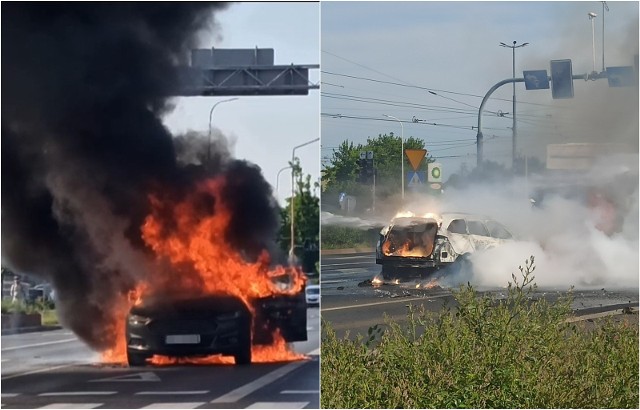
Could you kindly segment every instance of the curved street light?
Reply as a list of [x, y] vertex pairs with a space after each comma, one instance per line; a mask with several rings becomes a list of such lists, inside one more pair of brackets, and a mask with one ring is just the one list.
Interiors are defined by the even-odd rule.
[[400, 123], [401, 127], [401, 181], [401, 185], [402, 199], [404, 200], [405, 195], [404, 194], [405, 177], [404, 176], [404, 147], [403, 126], [403, 122], [396, 117], [389, 115], [383, 114], [383, 116], [389, 118], [394, 119]]
[[292, 168], [292, 166], [287, 166], [280, 169], [277, 174], [276, 185], [276, 198], [279, 199], [279, 178], [281, 173], [286, 170]]
[[294, 169], [293, 164], [295, 160], [295, 150], [315, 142], [319, 141], [320, 138], [316, 138], [302, 144], [295, 146], [292, 151], [291, 170], [291, 201], [290, 205], [291, 211], [290, 219], [291, 231], [291, 238], [289, 255], [289, 259], [291, 263], [293, 262], [294, 250], [294, 204], [295, 190], [294, 173]]
[[207, 160], [207, 164], [208, 166], [210, 160], [211, 142], [212, 125], [211, 120], [212, 122], [212, 116], [213, 112], [217, 105], [218, 105], [222, 103], [229, 102], [239, 99], [236, 97], [228, 99], [219, 101], [213, 105], [210, 111], [209, 118], [208, 142]]

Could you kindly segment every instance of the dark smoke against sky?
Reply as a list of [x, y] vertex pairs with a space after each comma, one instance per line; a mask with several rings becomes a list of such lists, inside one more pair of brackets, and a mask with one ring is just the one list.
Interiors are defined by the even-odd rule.
[[[177, 146], [160, 118], [171, 108], [166, 101], [177, 86], [176, 65], [185, 63], [200, 31], [215, 27], [214, 13], [226, 7], [226, 3], [111, 3], [64, 4], [2, 3], [2, 263], [17, 272], [36, 275], [52, 281], [58, 293], [60, 319], [95, 349], [110, 347], [113, 342], [104, 328], [112, 322], [113, 306], [121, 301], [137, 279], [153, 274], [152, 261], [140, 238], [140, 225], [149, 211], [148, 194], [156, 188], [169, 195], [179, 195], [205, 174], [201, 166], [185, 166], [176, 158], [188, 152], [189, 138], [181, 138]], [[213, 155], [218, 166], [208, 174], [235, 172], [239, 176], [228, 189], [227, 196], [232, 209], [246, 207], [247, 200], [256, 207], [253, 221], [235, 218], [227, 235], [230, 242], [252, 254], [277, 227], [277, 218], [270, 188], [256, 167], [243, 161], [231, 160], [222, 148]], [[255, 224], [255, 238], [241, 238], [247, 222]]]

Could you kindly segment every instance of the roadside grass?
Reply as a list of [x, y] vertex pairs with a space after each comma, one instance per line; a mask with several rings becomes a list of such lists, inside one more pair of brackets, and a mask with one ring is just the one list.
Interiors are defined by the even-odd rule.
[[481, 295], [469, 284], [453, 292], [458, 305], [454, 308], [446, 307], [436, 313], [409, 309], [407, 323], [401, 325], [387, 320], [387, 329], [383, 331], [378, 325], [370, 329], [367, 336], [360, 335], [357, 340], [338, 338], [329, 323], [323, 322], [322, 352], [321, 403], [322, 408], [639, 408], [638, 323], [631, 324], [605, 319], [592, 330], [579, 323], [564, 322], [571, 314], [571, 296], [552, 303], [531, 297], [537, 286], [533, 283], [534, 260], [533, 256], [520, 269], [521, 281], [513, 274], [504, 300], [495, 300], [492, 296]]
[[376, 238], [378, 236], [373, 235], [370, 230], [365, 230], [341, 226], [325, 225], [321, 227], [321, 249], [339, 249], [359, 247], [371, 247], [375, 246]]

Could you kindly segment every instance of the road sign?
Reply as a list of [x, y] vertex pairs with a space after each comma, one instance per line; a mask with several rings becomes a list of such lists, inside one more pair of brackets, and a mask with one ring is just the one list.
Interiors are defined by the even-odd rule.
[[570, 59], [563, 60], [550, 60], [552, 83], [552, 99], [560, 99], [573, 98], [574, 94], [573, 80], [572, 67], [572, 63]]
[[632, 66], [623, 66], [619, 67], [607, 67], [606, 71], [607, 75], [608, 83], [609, 87], [623, 87], [634, 86], [636, 83], [636, 77], [634, 69]]
[[532, 70], [530, 71], [523, 71], [523, 74], [525, 82], [525, 86], [526, 90], [549, 89], [549, 81], [546, 70]]
[[405, 149], [405, 153], [408, 159], [410, 164], [414, 171], [417, 171], [419, 167], [427, 152], [427, 150], [423, 149]]
[[407, 174], [407, 185], [414, 188], [420, 186], [424, 185], [426, 178], [426, 172], [424, 171], [408, 171]]
[[367, 159], [373, 159], [374, 157], [374, 152], [372, 151], [367, 151], [366, 156]]
[[363, 160], [366, 159], [366, 154], [367, 156], [366, 152], [362, 151], [361, 150], [359, 158]]
[[440, 163], [429, 163], [428, 166], [428, 182], [433, 183], [441, 183], [442, 181], [442, 164]]

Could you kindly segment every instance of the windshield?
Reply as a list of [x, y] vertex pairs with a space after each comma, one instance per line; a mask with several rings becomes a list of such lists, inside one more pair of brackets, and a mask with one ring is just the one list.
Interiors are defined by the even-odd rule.
[[306, 288], [307, 294], [316, 295], [320, 293], [320, 292], [319, 288]]

